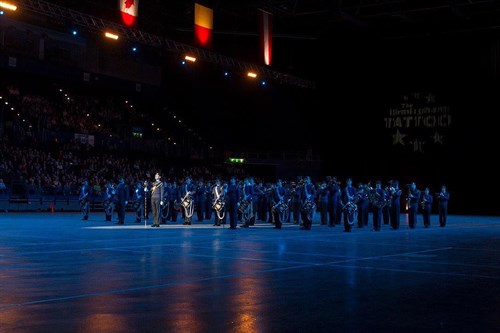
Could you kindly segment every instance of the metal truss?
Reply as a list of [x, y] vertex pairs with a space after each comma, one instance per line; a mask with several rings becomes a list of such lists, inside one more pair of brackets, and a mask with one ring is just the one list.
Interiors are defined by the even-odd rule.
[[170, 52], [175, 53], [188, 53], [195, 56], [200, 60], [212, 63], [227, 69], [236, 69], [243, 72], [252, 71], [256, 73], [262, 78], [283, 84], [287, 84], [305, 88], [315, 88], [315, 83], [310, 80], [304, 79], [288, 74], [276, 71], [264, 66], [241, 61], [206, 49], [199, 48], [172, 40], [136, 29], [126, 27], [120, 24], [83, 13], [48, 2], [41, 0], [17, 0], [16, 4], [22, 10], [31, 12], [70, 23], [97, 34], [102, 34], [106, 31], [112, 32], [129, 41], [146, 45], [165, 49]]

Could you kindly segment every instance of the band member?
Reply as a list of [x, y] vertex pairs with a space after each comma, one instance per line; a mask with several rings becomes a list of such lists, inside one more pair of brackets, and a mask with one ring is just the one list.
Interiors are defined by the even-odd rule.
[[160, 179], [159, 173], [155, 173], [155, 180], [152, 185], [151, 190], [151, 208], [153, 216], [153, 221], [151, 227], [160, 227], [161, 207], [164, 204], [163, 199], [164, 192], [163, 187], [163, 183]]
[[241, 219], [242, 223], [241, 227], [245, 227], [246, 228], [250, 226], [251, 220], [253, 216], [253, 201], [254, 191], [253, 187], [249, 178], [244, 180], [242, 195], [240, 201], [239, 210], [241, 214]]
[[271, 209], [273, 219], [275, 226], [276, 229], [281, 229], [282, 223], [280, 214], [280, 210], [284, 208], [281, 206], [285, 204], [284, 199], [285, 201], [285, 190], [282, 185], [282, 181], [283, 180], [279, 179], [276, 184], [276, 187], [274, 188], [272, 201], [273, 205]]
[[109, 181], [106, 186], [105, 191], [105, 197], [103, 201], [103, 206], [105, 214], [105, 221], [111, 221], [114, 212], [115, 206], [115, 200], [116, 200], [115, 196], [116, 194], [115, 187], [112, 181]]
[[250, 226], [251, 225], [255, 225], [255, 221], [257, 213], [258, 199], [257, 184], [256, 186], [255, 181], [253, 177], [249, 177], [249, 190], [251, 201]]
[[297, 176], [297, 181], [292, 190], [291, 197], [292, 195], [291, 205], [291, 209], [293, 216], [293, 223], [296, 224], [300, 224], [301, 222], [301, 210], [303, 202], [303, 197], [302, 199], [303, 191], [303, 187], [304, 183], [303, 178], [299, 176], [298, 178]]
[[185, 184], [181, 188], [180, 194], [182, 198], [181, 201], [181, 205], [184, 210], [184, 225], [191, 225], [192, 217], [194, 210], [194, 196], [196, 193], [196, 187], [191, 181], [191, 177], [186, 177]]
[[119, 182], [115, 190], [116, 194], [116, 200], [115, 200], [118, 218], [118, 222], [116, 224], [124, 225], [125, 211], [126, 205], [128, 204], [129, 196], [129, 191], [128, 187], [125, 183], [123, 177], [120, 177]]
[[199, 180], [198, 186], [196, 190], [195, 201], [195, 207], [197, 215], [197, 221], [201, 223], [204, 219], [204, 208], [206, 204], [206, 189], [203, 180]]
[[169, 183], [165, 180], [163, 182], [163, 201], [164, 203], [161, 208], [161, 224], [166, 224], [166, 221], [169, 219], [170, 215], [170, 199], [171, 187]]
[[421, 202], [420, 202], [422, 210], [423, 220], [424, 227], [427, 228], [430, 226], [430, 220], [431, 210], [433, 199], [432, 195], [429, 192], [429, 188], [425, 188], [425, 189], [421, 196]]
[[145, 201], [144, 198], [144, 190], [142, 185], [141, 182], [137, 182], [136, 187], [135, 187], [133, 196], [134, 202], [133, 206], [135, 214], [135, 222], [137, 223], [141, 223], [141, 221], [144, 216]]
[[412, 182], [409, 186], [407, 199], [408, 207], [408, 214], [409, 228], [414, 229], [417, 223], [417, 219], [418, 203], [420, 199], [420, 192], [417, 188], [415, 182]]
[[204, 215], [207, 220], [210, 220], [212, 215], [213, 206], [212, 206], [214, 198], [213, 195], [212, 191], [213, 191], [211, 182], [207, 180], [205, 187], [205, 203], [203, 208], [204, 212]]
[[257, 214], [257, 219], [261, 221], [265, 221], [266, 212], [265, 211], [266, 204], [265, 203], [265, 188], [263, 182], [261, 181], [255, 186], [255, 190], [257, 199], [257, 206], [256, 210]]
[[302, 208], [302, 213], [303, 225], [302, 230], [311, 230], [314, 214], [316, 207], [314, 203], [316, 192], [314, 187], [309, 176], [304, 177], [303, 196], [304, 201]]
[[179, 211], [182, 209], [180, 205], [180, 191], [176, 181], [174, 180], [171, 184], [170, 194], [169, 201], [171, 220], [172, 222], [176, 222]]
[[88, 220], [88, 216], [90, 211], [90, 196], [91, 190], [87, 180], [85, 180], [82, 186], [80, 193], [79, 199], [81, 210], [82, 216], [82, 220]]
[[226, 193], [226, 200], [227, 212], [229, 213], [230, 225], [230, 229], [236, 229], [237, 225], [238, 208], [238, 204], [240, 199], [240, 195], [238, 187], [236, 183], [236, 179], [234, 176], [230, 178], [230, 183], [228, 186]]
[[327, 177], [328, 199], [328, 222], [329, 226], [335, 226], [335, 224], [340, 224], [340, 221], [337, 221], [338, 211], [341, 194], [341, 190], [338, 182], [337, 181], [336, 177], [331, 177]]
[[[342, 209], [344, 217], [344, 232], [351, 232], [352, 228], [353, 221], [350, 220], [354, 218], [349, 209], [353, 204], [354, 197], [357, 193], [356, 189], [352, 185], [352, 179], [347, 177], [346, 184], [343, 190], [341, 200], [342, 198], [343, 209]], [[357, 208], [358, 207], [354, 205]]]
[[447, 188], [444, 184], [441, 188], [441, 192], [439, 193], [437, 198], [438, 202], [439, 222], [440, 227], [444, 227], [446, 226], [447, 216], [448, 203], [450, 196], [449, 192], [447, 192]]
[[225, 214], [226, 210], [225, 203], [226, 205], [225, 199], [226, 201], [225, 195], [227, 188], [227, 184], [223, 187], [221, 183], [220, 179], [216, 179], [212, 191], [212, 195], [213, 199], [212, 206], [215, 212], [215, 219], [214, 226], [220, 226], [225, 223]]
[[366, 192], [368, 187], [364, 184], [359, 184], [357, 193], [356, 193], [354, 201], [356, 202], [358, 210], [358, 214], [357, 218], [358, 220], [358, 228], [362, 228], [368, 225], [369, 211], [369, 200], [368, 196]]
[[391, 180], [385, 187], [383, 190], [384, 192], [384, 201], [385, 203], [382, 209], [383, 224], [388, 225], [389, 225], [390, 221], [390, 206], [391, 202], [390, 197], [390, 192], [389, 187], [390, 189]]
[[385, 204], [385, 192], [381, 186], [381, 181], [376, 181], [375, 189], [370, 189], [371, 194], [370, 194], [373, 216], [373, 231], [380, 231], [381, 227], [382, 219], [382, 211]]
[[400, 188], [399, 187], [399, 183], [397, 180], [393, 180], [395, 181], [392, 181], [392, 185], [389, 189], [390, 193], [390, 198], [391, 202], [390, 209], [390, 223], [391, 227], [395, 230], [399, 229], [400, 223], [400, 216], [401, 202], [400, 200], [402, 192]]
[[274, 224], [274, 220], [273, 211], [272, 207], [274, 206], [274, 198], [275, 184], [269, 183], [265, 191], [265, 199], [264, 220], [265, 220], [269, 223], [270, 223]]
[[327, 225], [328, 223], [328, 217], [327, 212], [328, 214], [329, 194], [329, 190], [327, 186], [326, 182], [322, 182], [319, 186], [318, 194], [319, 198], [318, 199], [318, 203], [320, 214], [320, 224], [323, 225]]

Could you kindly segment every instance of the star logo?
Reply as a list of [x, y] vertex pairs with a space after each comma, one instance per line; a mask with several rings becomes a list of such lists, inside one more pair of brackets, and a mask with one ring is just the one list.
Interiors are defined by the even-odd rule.
[[405, 144], [403, 140], [403, 138], [407, 136], [406, 134], [401, 134], [398, 129], [395, 134], [392, 135], [393, 141], [393, 145], [395, 145], [400, 144], [404, 146]]
[[432, 137], [432, 138], [435, 144], [436, 143], [443, 144], [443, 142], [444, 136], [440, 134], [440, 133], [436, 131]]

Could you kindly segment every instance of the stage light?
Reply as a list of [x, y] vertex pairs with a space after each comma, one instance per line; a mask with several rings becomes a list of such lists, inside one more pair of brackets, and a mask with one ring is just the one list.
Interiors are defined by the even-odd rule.
[[183, 60], [182, 62], [181, 60], [181, 64], [184, 65], [187, 63]]
[[267, 83], [266, 81], [262, 81], [261, 84], [262, 85], [264, 86], [268, 84]]
[[136, 47], [132, 47], [132, 51], [135, 52], [137, 51], [137, 48]]
[[77, 31], [76, 30], [72, 30], [72, 35], [75, 36], [77, 35]]
[[0, 11], [0, 15], [3, 15], [4, 13], [1, 9]]
[[[6, 2], [0, 1], [0, 8], [3, 8], [8, 10], [15, 11], [17, 10], [17, 6]], [[3, 11], [2, 12], [3, 14]]]
[[257, 77], [257, 74], [253, 72], [248, 72], [247, 75], [248, 77], [255, 78]]
[[105, 32], [105, 37], [108, 38], [116, 40], [118, 40], [119, 36], [115, 34], [109, 32]]
[[229, 74], [226, 70], [224, 73], [224, 77], [225, 75], [226, 77], [230, 75]]
[[197, 58], [192, 56], [187, 55], [183, 58], [187, 61], [194, 62], [196, 62]]

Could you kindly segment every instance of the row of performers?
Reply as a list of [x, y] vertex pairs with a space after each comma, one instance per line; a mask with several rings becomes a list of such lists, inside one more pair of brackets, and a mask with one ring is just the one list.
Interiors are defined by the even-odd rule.
[[[345, 231], [351, 231], [353, 225], [357, 222], [358, 227], [368, 226], [368, 213], [373, 212], [373, 230], [380, 230], [381, 223], [390, 224], [393, 229], [398, 229], [400, 224], [401, 197], [403, 193], [397, 181], [391, 181], [383, 190], [379, 181], [373, 187], [369, 184], [360, 184], [357, 188], [352, 185], [352, 179], [347, 179], [345, 187], [341, 187], [335, 178], [327, 177], [325, 181], [314, 187], [309, 177], [300, 178], [294, 183], [283, 184], [281, 180], [265, 187], [262, 183], [256, 185], [252, 176], [238, 183], [234, 177], [226, 184], [217, 179], [213, 185], [200, 181], [194, 184], [188, 176], [182, 185], [162, 181], [160, 175], [156, 173], [154, 182], [137, 183], [133, 192], [132, 205], [136, 215], [136, 222], [140, 224], [143, 219], [147, 220], [151, 211], [153, 218], [152, 226], [156, 227], [169, 221], [176, 221], [180, 212], [185, 225], [190, 225], [196, 210], [197, 221], [210, 220], [215, 212], [215, 226], [224, 225], [228, 215], [231, 228], [236, 228], [237, 221], [241, 222], [241, 227], [248, 227], [255, 224], [255, 220], [267, 221], [274, 224], [277, 229], [281, 228], [283, 222], [292, 222], [300, 225], [307, 230], [311, 228], [314, 213], [319, 210], [322, 224], [334, 226], [343, 222]], [[414, 228], [417, 222], [417, 213], [420, 207], [426, 227], [430, 226], [430, 215], [433, 198], [428, 189], [420, 192], [413, 183], [408, 185], [406, 195], [410, 228]], [[117, 187], [111, 185], [106, 188], [104, 207], [106, 220], [110, 220], [116, 205], [119, 223], [123, 223], [121, 212], [128, 202], [128, 195], [121, 190], [125, 185], [121, 179]], [[436, 195], [439, 203], [439, 223], [443, 228], [446, 224], [447, 208], [449, 195], [444, 185], [440, 193]], [[89, 188], [87, 184], [82, 187], [82, 198], [88, 197]], [[84, 219], [88, 218], [88, 206], [82, 205]]]

